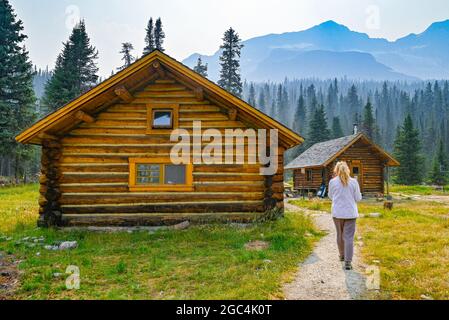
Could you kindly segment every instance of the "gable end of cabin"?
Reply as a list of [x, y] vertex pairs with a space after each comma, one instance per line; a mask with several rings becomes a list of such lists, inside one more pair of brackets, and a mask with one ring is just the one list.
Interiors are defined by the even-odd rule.
[[[176, 143], [169, 140], [172, 129], [185, 129], [192, 135], [194, 121], [201, 121], [202, 132], [208, 129], [215, 129], [222, 133], [227, 129], [258, 128], [221, 105], [210, 101], [203, 95], [172, 78], [166, 76], [152, 81], [135, 92], [119, 91], [120, 101], [111, 104], [94, 114], [79, 113], [80, 124], [59, 136], [43, 136], [41, 165], [42, 169], [39, 205], [39, 226], [123, 226], [172, 224], [184, 221], [201, 222], [214, 220], [247, 222], [266, 213], [283, 214], [283, 159], [284, 147], [278, 147], [278, 171], [272, 176], [261, 175], [259, 171], [263, 165], [258, 162], [253, 164], [191, 164], [173, 165], [170, 160], [170, 151]], [[242, 148], [247, 155], [258, 151], [245, 138]], [[241, 150], [236, 145], [233, 150], [236, 156]]]

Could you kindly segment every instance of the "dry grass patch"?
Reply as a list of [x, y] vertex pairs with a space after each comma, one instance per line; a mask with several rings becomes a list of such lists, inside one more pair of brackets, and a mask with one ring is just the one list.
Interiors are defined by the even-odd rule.
[[[386, 299], [421, 299], [423, 295], [437, 299], [449, 299], [449, 205], [442, 203], [429, 201], [395, 200], [393, 211], [383, 210], [383, 202], [369, 200], [359, 203], [359, 212], [366, 214], [378, 211], [382, 215], [377, 218], [368, 217], [359, 219], [358, 226], [363, 242], [362, 253], [364, 260], [367, 264], [374, 264], [375, 259], [380, 261], [381, 283], [381, 290], [377, 298]], [[311, 201], [307, 200], [295, 200], [293, 203], [311, 210], [330, 210], [330, 200]]]

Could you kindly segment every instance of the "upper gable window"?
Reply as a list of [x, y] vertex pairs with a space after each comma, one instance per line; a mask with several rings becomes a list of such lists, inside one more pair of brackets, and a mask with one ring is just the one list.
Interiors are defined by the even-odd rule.
[[179, 116], [179, 105], [175, 104], [148, 104], [147, 107], [147, 127], [146, 134], [170, 134], [173, 130], [178, 128]]
[[153, 129], [162, 128], [168, 128], [172, 129], [173, 127], [173, 110], [163, 110], [153, 109], [153, 114], [152, 125]]

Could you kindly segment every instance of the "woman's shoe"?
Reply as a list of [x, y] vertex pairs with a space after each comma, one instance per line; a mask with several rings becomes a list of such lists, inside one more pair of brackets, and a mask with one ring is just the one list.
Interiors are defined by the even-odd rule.
[[339, 259], [342, 263], [344, 260], [344, 256], [340, 256]]
[[346, 261], [345, 264], [345, 270], [352, 270], [352, 265], [350, 261]]

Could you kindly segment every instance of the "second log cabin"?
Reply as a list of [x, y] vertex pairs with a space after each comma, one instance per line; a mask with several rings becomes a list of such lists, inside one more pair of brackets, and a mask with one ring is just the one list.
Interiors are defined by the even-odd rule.
[[384, 176], [389, 167], [395, 166], [399, 166], [399, 162], [384, 150], [375, 144], [362, 133], [356, 134], [315, 144], [308, 149], [287, 165], [284, 169], [293, 171], [293, 175], [294, 189], [304, 192], [316, 192], [323, 184], [327, 186], [331, 178], [335, 164], [339, 161], [346, 161], [351, 169], [351, 176], [357, 178], [363, 195], [376, 195], [384, 194]]

